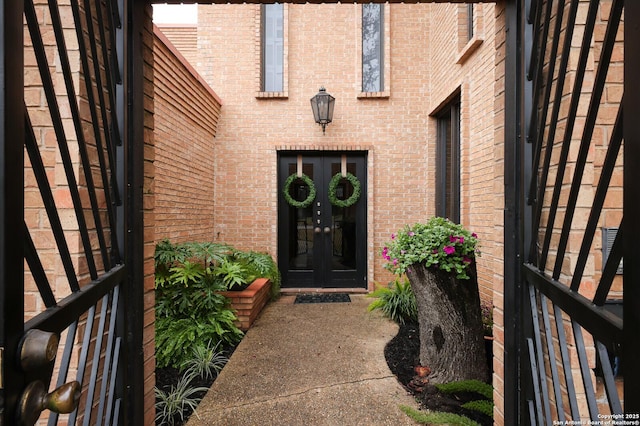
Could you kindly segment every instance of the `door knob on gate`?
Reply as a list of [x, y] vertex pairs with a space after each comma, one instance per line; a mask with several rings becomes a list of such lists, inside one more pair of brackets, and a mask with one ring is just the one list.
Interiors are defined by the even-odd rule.
[[70, 413], [77, 408], [81, 394], [81, 386], [79, 382], [75, 381], [64, 384], [50, 393], [46, 392], [45, 385], [40, 381], [36, 381], [29, 384], [22, 395], [18, 409], [19, 411], [19, 425], [32, 425], [36, 423], [42, 411], [46, 409], [61, 414]]
[[328, 227], [324, 227], [324, 232], [325, 234], [329, 234], [331, 231], [330, 227], [326, 226]]
[[320, 227], [315, 227], [314, 229], [314, 233], [319, 234], [323, 231], [322, 230]]
[[31, 371], [49, 364], [54, 360], [57, 354], [59, 339], [55, 333], [42, 331], [37, 329], [30, 329], [25, 335], [20, 346], [20, 364], [24, 371]]

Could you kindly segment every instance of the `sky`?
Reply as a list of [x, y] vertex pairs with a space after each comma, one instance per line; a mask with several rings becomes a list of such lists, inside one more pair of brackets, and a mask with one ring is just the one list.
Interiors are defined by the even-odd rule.
[[177, 5], [173, 4], [153, 4], [153, 21], [157, 24], [197, 24], [197, 4], [181, 4]]

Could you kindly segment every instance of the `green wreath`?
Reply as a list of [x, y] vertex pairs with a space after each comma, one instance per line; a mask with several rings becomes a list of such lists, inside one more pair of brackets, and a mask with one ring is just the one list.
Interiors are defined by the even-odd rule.
[[[350, 173], [348, 173], [343, 177], [341, 173], [337, 173], [337, 174], [333, 176], [329, 184], [329, 200], [332, 205], [339, 207], [349, 207], [355, 204], [358, 200], [361, 194], [361, 186], [360, 182], [357, 177]], [[345, 200], [341, 200], [337, 198], [336, 190], [338, 185], [343, 178], [350, 182], [353, 187], [353, 192], [351, 196]]]
[[[303, 174], [299, 177], [297, 174], [293, 174], [288, 177], [286, 181], [283, 189], [283, 193], [284, 197], [288, 204], [294, 207], [299, 208], [306, 208], [311, 205], [314, 200], [316, 196], [316, 189], [314, 183], [307, 175]], [[301, 201], [295, 200], [290, 194], [289, 190], [292, 183], [297, 179], [301, 179], [309, 188], [309, 193], [306, 199]]]

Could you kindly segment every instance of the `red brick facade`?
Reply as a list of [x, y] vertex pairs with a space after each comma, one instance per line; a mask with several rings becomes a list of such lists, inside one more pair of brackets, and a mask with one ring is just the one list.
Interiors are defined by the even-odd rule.
[[[244, 248], [277, 252], [277, 157], [280, 150], [317, 151], [366, 151], [368, 155], [367, 220], [368, 284], [390, 280], [378, 253], [393, 232], [406, 224], [425, 220], [435, 212], [437, 112], [459, 93], [461, 112], [461, 222], [480, 236], [482, 256], [478, 260], [479, 282], [483, 300], [494, 305], [494, 354], [495, 424], [504, 424], [504, 339], [503, 218], [504, 214], [505, 18], [504, 2], [474, 5], [473, 38], [467, 38], [467, 4], [385, 4], [385, 87], [382, 93], [361, 93], [361, 4], [284, 5], [284, 91], [266, 94], [260, 91], [260, 7], [256, 5], [221, 5], [199, 6], [196, 69], [224, 102], [215, 142], [213, 189], [215, 203], [211, 228], [214, 238]], [[606, 104], [618, 104], [623, 86], [609, 85], [595, 135], [596, 147], [590, 152], [574, 229], [584, 228], [590, 200], [600, 173], [615, 110]], [[323, 135], [310, 114], [309, 99], [322, 84], [336, 99], [334, 119]], [[608, 196], [600, 223], [604, 227], [620, 224], [622, 175], [620, 166], [614, 175], [614, 188]], [[581, 290], [589, 297], [602, 271], [602, 241], [598, 230]], [[563, 267], [563, 281], [570, 277], [579, 248], [579, 240], [571, 238]], [[622, 82], [622, 49], [616, 49], [610, 80]], [[594, 51], [599, 52], [605, 20], [596, 27]], [[568, 167], [572, 170], [577, 152], [570, 152]], [[322, 16], [323, 33], [318, 33], [318, 16]], [[602, 16], [606, 16], [607, 1], [603, 3]], [[573, 131], [578, 140], [582, 128]]]
[[[368, 151], [368, 284], [391, 280], [379, 252], [392, 233], [406, 224], [423, 221], [435, 213], [436, 112], [458, 92], [461, 103], [461, 222], [480, 236], [482, 256], [478, 259], [479, 279], [483, 301], [496, 304], [496, 360], [496, 424], [502, 417], [502, 310], [503, 136], [503, 55], [495, 53], [504, 48], [502, 5], [476, 4], [474, 8], [474, 37], [468, 41], [466, 22], [467, 5], [443, 4], [385, 5], [385, 91], [380, 93], [361, 93], [361, 5], [284, 5], [284, 92], [260, 93], [260, 7], [256, 5], [221, 5], [199, 6], [196, 69], [224, 102], [215, 141], [213, 237], [217, 240], [228, 242], [240, 248], [277, 252], [277, 155], [279, 150], [319, 151]], [[336, 99], [334, 119], [324, 134], [313, 120], [308, 101], [323, 84]], [[330, 30], [317, 37], [317, 16], [321, 16]], [[157, 178], [162, 174], [160, 159], [156, 157]]]
[[153, 183], [155, 198], [155, 230], [157, 242], [167, 237], [174, 242], [195, 241], [211, 241], [215, 239], [214, 228], [215, 206], [220, 203], [215, 198], [214, 178], [216, 163], [216, 131], [221, 109], [220, 99], [159, 30], [155, 27], [154, 50], [154, 107], [155, 129], [154, 133], [155, 151], [154, 155], [155, 179]]
[[[502, 153], [494, 136], [494, 5], [476, 4], [475, 38], [461, 43], [458, 24], [466, 13], [466, 5], [386, 5], [386, 39], [385, 92], [375, 94], [360, 93], [361, 5], [289, 5], [285, 7], [285, 92], [267, 95], [260, 92], [260, 30], [260, 7], [256, 5], [216, 5], [199, 7], [197, 69], [224, 101], [216, 143], [215, 199], [226, 200], [215, 207], [215, 236], [243, 248], [267, 250], [275, 254], [277, 246], [277, 152], [282, 149], [313, 150], [366, 150], [368, 154], [368, 256], [370, 289], [374, 281], [385, 282], [391, 278], [383, 269], [379, 251], [392, 233], [405, 224], [423, 220], [434, 213], [434, 200], [436, 119], [431, 115], [458, 90], [461, 94], [462, 112], [461, 167], [462, 222], [481, 236], [483, 254], [479, 262], [483, 298], [490, 300], [494, 285], [493, 271], [500, 271], [501, 252], [496, 251], [494, 243], [500, 240], [501, 216], [496, 223], [495, 195], [497, 182], [493, 169]], [[324, 136], [313, 121], [308, 100], [322, 84], [337, 99], [334, 119]], [[319, 38], [314, 30], [319, 13], [326, 23], [337, 22]], [[232, 37], [235, 43], [224, 43]]]

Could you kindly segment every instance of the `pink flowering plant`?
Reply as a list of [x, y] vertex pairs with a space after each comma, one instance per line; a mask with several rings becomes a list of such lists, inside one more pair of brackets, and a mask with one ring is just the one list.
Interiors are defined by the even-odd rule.
[[469, 279], [467, 272], [468, 268], [475, 260], [475, 256], [479, 255], [477, 235], [469, 231], [462, 226], [442, 217], [433, 217], [426, 223], [418, 223], [412, 226], [406, 226], [395, 234], [391, 234], [391, 240], [382, 250], [382, 256], [388, 262], [383, 266], [395, 274], [400, 275], [404, 273], [411, 264], [423, 263], [427, 268], [435, 267], [445, 271], [455, 273], [457, 279]]

